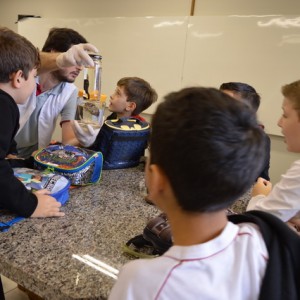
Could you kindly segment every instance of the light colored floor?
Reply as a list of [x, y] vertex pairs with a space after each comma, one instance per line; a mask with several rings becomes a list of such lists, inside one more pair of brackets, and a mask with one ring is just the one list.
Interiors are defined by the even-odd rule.
[[5, 300], [29, 300], [28, 296], [22, 291], [18, 289], [17, 284], [9, 279], [2, 275], [1, 276], [2, 282], [5, 295]]

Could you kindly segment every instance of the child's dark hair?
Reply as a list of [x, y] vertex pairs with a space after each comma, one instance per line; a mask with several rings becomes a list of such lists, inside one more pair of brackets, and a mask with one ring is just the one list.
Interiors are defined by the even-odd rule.
[[244, 103], [236, 100], [215, 88], [194, 88], [188, 88], [167, 95], [164, 102], [159, 105], [152, 119], [152, 131], [150, 141], [150, 164], [158, 164], [169, 180], [179, 204], [184, 210], [192, 212], [200, 212], [215, 211], [229, 207], [235, 200], [249, 189], [257, 177], [265, 160], [264, 153], [265, 141], [262, 130], [258, 127], [255, 113]]
[[259, 107], [261, 98], [260, 96], [253, 87], [248, 84], [240, 82], [227, 82], [229, 83], [224, 83], [220, 86], [220, 90], [227, 90], [231, 91], [242, 100], [249, 104], [253, 109], [256, 113]]
[[32, 69], [40, 67], [40, 60], [39, 53], [36, 47], [29, 41], [24, 37], [5, 27], [0, 27], [0, 71], [0, 83], [6, 83], [10, 81], [10, 75], [20, 70], [23, 72], [24, 79], [27, 80], [29, 73]]
[[42, 49], [43, 52], [49, 52], [53, 51], [58, 52], [66, 52], [71, 46], [82, 43], [87, 43], [87, 40], [80, 34], [76, 31], [72, 29], [68, 28], [55, 28], [55, 27], [50, 29], [47, 39]]
[[127, 101], [135, 102], [136, 103], [136, 107], [132, 114], [133, 115], [137, 115], [139, 114], [146, 109], [157, 100], [157, 94], [156, 92], [147, 81], [137, 77], [123, 77], [125, 78], [121, 78], [117, 83], [117, 86], [122, 87], [124, 87], [125, 94], [126, 94], [128, 98]]

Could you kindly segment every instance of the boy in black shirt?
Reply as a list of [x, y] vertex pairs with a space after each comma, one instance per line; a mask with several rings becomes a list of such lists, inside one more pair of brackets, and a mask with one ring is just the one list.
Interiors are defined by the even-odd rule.
[[18, 130], [19, 126], [19, 112], [17, 104], [24, 104], [32, 92], [35, 87], [35, 78], [40, 62], [39, 54], [37, 50], [28, 40], [16, 33], [6, 28], [1, 27], [0, 30], [0, 55], [1, 59], [0, 64], [0, 124], [0, 188], [1, 192], [0, 203], [0, 208], [9, 210], [19, 215], [26, 217], [43, 217], [64, 216], [64, 213], [59, 211], [61, 204], [52, 197], [48, 195], [49, 191], [41, 190], [35, 193], [30, 193], [20, 181], [15, 177], [8, 160], [6, 159], [14, 142], [14, 137]]

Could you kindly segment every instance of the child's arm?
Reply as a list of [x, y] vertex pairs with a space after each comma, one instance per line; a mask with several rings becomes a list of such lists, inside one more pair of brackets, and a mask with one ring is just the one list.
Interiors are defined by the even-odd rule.
[[0, 159], [0, 191], [1, 189], [0, 205], [1, 209], [6, 209], [13, 213], [26, 217], [49, 217], [62, 216], [65, 214], [59, 211], [61, 204], [52, 197], [48, 195], [49, 191], [42, 190], [34, 194], [28, 191], [24, 185], [20, 180], [15, 177], [11, 167], [9, 163], [6, 159]]
[[[29, 217], [34, 213], [46, 216], [60, 216], [64, 214], [58, 212], [60, 204], [56, 200], [49, 196], [42, 193], [42, 195], [36, 195], [28, 191], [22, 182], [14, 176], [13, 170], [9, 160], [5, 158], [9, 153], [13, 136], [16, 131], [16, 127], [18, 123], [18, 116], [17, 109], [8, 97], [4, 95], [0, 102], [0, 110], [1, 114], [0, 123], [0, 189], [1, 193], [0, 200], [0, 208], [9, 210], [10, 212], [20, 215], [18, 216]], [[16, 160], [11, 160], [12, 162]]]
[[73, 122], [73, 120], [65, 122], [64, 121], [61, 125], [62, 135], [62, 144], [68, 144], [72, 145], [79, 146], [79, 142], [74, 132], [72, 127], [71, 122]]
[[300, 201], [299, 203], [300, 195], [300, 160], [294, 162], [288, 171], [282, 176], [280, 181], [271, 189], [271, 185], [269, 182], [262, 179], [259, 179], [257, 184], [254, 187], [253, 193], [253, 197], [251, 198], [247, 207], [247, 210], [259, 210], [268, 212], [279, 217], [282, 221], [286, 222], [295, 216], [300, 212]]

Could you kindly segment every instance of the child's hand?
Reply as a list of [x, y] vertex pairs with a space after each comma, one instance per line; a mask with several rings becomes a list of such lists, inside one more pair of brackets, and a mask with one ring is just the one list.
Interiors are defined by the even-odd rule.
[[272, 184], [271, 182], [264, 179], [260, 177], [259, 177], [257, 181], [252, 190], [252, 197], [259, 195], [262, 195], [260, 194], [267, 196], [270, 192], [272, 188]]
[[99, 128], [94, 128], [92, 125], [88, 124], [81, 126], [76, 120], [72, 120], [71, 123], [72, 128], [77, 139], [82, 146], [85, 147], [91, 146], [94, 142], [100, 130], [100, 125]]
[[8, 154], [5, 159], [20, 159], [17, 155], [13, 154]]
[[66, 215], [64, 214], [66, 213], [60, 212], [61, 203], [57, 201], [56, 200], [56, 199], [49, 195], [49, 191], [48, 191], [44, 189], [36, 192], [35, 193], [38, 199], [38, 204], [35, 210], [31, 216], [32, 217], [58, 217]]
[[299, 235], [300, 235], [300, 218], [298, 217], [294, 217], [292, 218], [287, 222], [286, 223], [287, 225]]

